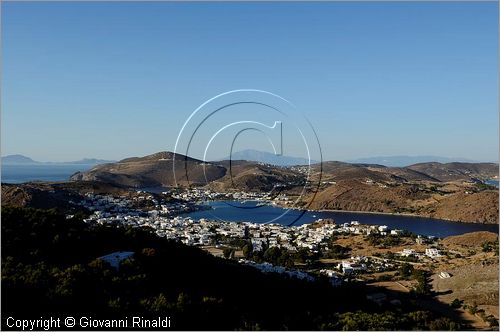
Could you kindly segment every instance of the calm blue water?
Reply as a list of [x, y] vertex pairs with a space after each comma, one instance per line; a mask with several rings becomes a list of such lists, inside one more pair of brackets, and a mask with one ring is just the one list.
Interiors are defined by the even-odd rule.
[[67, 181], [71, 175], [78, 171], [84, 171], [89, 169], [96, 165], [82, 164], [60, 164], [20, 165], [1, 165], [1, 183], [21, 183], [31, 181]]
[[[228, 221], [237, 222], [246, 221], [258, 223], [262, 223], [269, 222], [274, 219], [273, 223], [285, 225], [289, 225], [295, 221], [294, 225], [300, 225], [312, 222], [320, 218], [333, 218], [337, 224], [356, 220], [363, 224], [386, 225], [391, 229], [404, 229], [420, 235], [443, 237], [477, 231], [489, 231], [498, 233], [498, 225], [473, 224], [452, 222], [427, 218], [392, 215], [381, 215], [365, 213], [337, 212], [320, 212], [308, 211], [302, 214], [302, 211], [294, 210], [288, 210], [277, 207], [265, 205], [256, 207], [256, 202], [250, 202], [242, 203], [234, 201], [223, 202], [223, 201], [207, 202], [213, 209], [198, 211], [186, 214], [196, 220], [203, 218], [210, 219], [218, 219]], [[287, 213], [283, 215], [284, 211], [288, 211]]]
[[499, 186], [499, 182], [498, 180], [490, 179], [483, 182], [486, 183], [486, 184], [494, 186], [498, 188]]

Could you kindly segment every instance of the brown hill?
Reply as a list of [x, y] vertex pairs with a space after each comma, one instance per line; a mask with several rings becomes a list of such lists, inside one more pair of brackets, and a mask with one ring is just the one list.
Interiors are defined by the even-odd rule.
[[98, 194], [109, 194], [117, 196], [129, 196], [136, 192], [123, 187], [121, 187], [102, 182], [94, 181], [74, 181], [72, 182], [34, 182], [18, 184], [10, 184], [2, 183], [1, 188], [2, 192], [1, 199], [1, 206], [28, 207], [47, 209], [55, 208], [66, 212], [73, 210], [83, 210], [77, 203], [83, 199], [85, 194], [89, 193]]
[[353, 211], [362, 211], [392, 213], [396, 212], [411, 213], [416, 212], [419, 207], [419, 202], [424, 202], [431, 198], [431, 192], [423, 186], [419, 186], [412, 184], [405, 184], [389, 186], [363, 182], [358, 180], [343, 180], [332, 186], [327, 187], [319, 192], [313, 202], [310, 208], [317, 209], [348, 210]]
[[[492, 178], [499, 175], [499, 168], [498, 164], [490, 163], [449, 163], [445, 164], [439, 163], [422, 163], [404, 167], [389, 167], [373, 164], [352, 164], [341, 162], [331, 161], [322, 163], [323, 178], [327, 179], [336, 180], [364, 180], [369, 179], [373, 181], [393, 181], [398, 182], [419, 181], [442, 182], [455, 181], [460, 180], [464, 181], [472, 178], [481, 179]], [[313, 169], [318, 173], [320, 169], [320, 164], [314, 164]]]
[[498, 191], [494, 190], [488, 190], [467, 194], [463, 192], [459, 192], [454, 194], [445, 196], [443, 199], [438, 199], [438, 202], [428, 207], [428, 214], [434, 218], [473, 222], [484, 223], [498, 223], [499, 211], [499, 206]]
[[[116, 163], [99, 165], [86, 172], [79, 172], [74, 174], [70, 180], [100, 181], [122, 186], [133, 187], [171, 186], [175, 185], [175, 178], [179, 185], [186, 185], [189, 183], [197, 185], [202, 185], [220, 178], [226, 174], [226, 168], [177, 154], [174, 162], [174, 154], [170, 152], [161, 152], [143, 157], [136, 157], [124, 159]], [[175, 176], [174, 178], [173, 165], [175, 162]]]
[[[321, 171], [323, 181], [338, 181], [349, 180], [370, 181], [382, 183], [433, 182], [441, 182], [461, 180], [469, 180], [473, 178], [491, 178], [498, 174], [498, 165], [490, 163], [427, 163], [417, 164], [406, 167], [389, 167], [372, 164], [353, 164], [342, 162], [330, 161], [312, 166], [312, 180], [318, 179]], [[230, 167], [229, 161], [213, 162], [205, 162], [178, 154], [175, 157], [175, 174], [180, 186], [189, 183], [196, 185], [203, 185], [217, 181], [216, 185], [225, 188], [233, 187], [245, 190], [268, 190], [276, 184], [297, 184], [304, 180], [305, 174], [296, 171], [294, 167], [282, 167], [246, 161], [232, 161], [232, 173]], [[102, 181], [114, 184], [132, 187], [161, 186], [171, 186], [175, 184], [173, 172], [174, 152], [160, 152], [148, 156], [127, 158], [115, 163], [99, 165], [86, 172], [79, 172], [72, 176], [71, 180], [79, 180]]]
[[355, 180], [342, 180], [333, 185], [321, 188], [311, 205], [311, 209], [337, 210], [411, 214], [449, 220], [476, 223], [498, 223], [499, 200], [497, 190], [481, 190], [474, 187], [459, 185], [449, 185], [445, 183], [408, 182], [402, 183], [378, 183]]
[[481, 246], [486, 242], [494, 242], [498, 240], [498, 234], [490, 232], [485, 231], [476, 232], [468, 233], [462, 235], [450, 236], [442, 240], [442, 244], [446, 246], [456, 246], [473, 247], [477, 247]]
[[302, 186], [305, 178], [303, 174], [288, 168], [266, 164], [244, 161], [222, 161], [219, 166], [227, 168], [226, 175], [210, 184], [211, 187], [223, 190], [233, 189], [247, 191], [266, 192], [270, 191], [278, 187], [282, 189], [291, 189]]
[[499, 175], [499, 165], [494, 163], [461, 163], [457, 162], [444, 164], [436, 162], [430, 163], [421, 163], [409, 166], [406, 168], [420, 172], [444, 182], [448, 181], [467, 180], [474, 178], [491, 178]]
[[78, 172], [70, 178], [75, 181], [99, 181], [121, 186], [132, 187], [174, 186], [176, 178], [178, 184], [184, 186], [188, 184], [201, 186], [209, 184], [214, 187], [223, 190], [233, 189], [249, 191], [269, 191], [278, 185], [291, 187], [303, 181], [303, 175], [288, 168], [246, 161], [226, 161], [205, 163], [202, 161], [177, 154], [175, 158], [175, 179], [173, 170], [174, 154], [169, 152], [163, 152], [143, 157], [128, 158], [115, 163], [100, 165], [86, 172]]

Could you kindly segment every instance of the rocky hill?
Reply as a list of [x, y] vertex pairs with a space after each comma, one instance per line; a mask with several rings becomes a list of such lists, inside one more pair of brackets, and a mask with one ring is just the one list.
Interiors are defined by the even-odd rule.
[[123, 195], [127, 194], [129, 191], [125, 188], [114, 186], [106, 183], [95, 181], [80, 181], [76, 182], [54, 182], [50, 183], [38, 182], [19, 184], [2, 184], [1, 206], [28, 207], [44, 209], [51, 209], [53, 208], [68, 211], [81, 209], [75, 202], [79, 202], [85, 193]]
[[411, 165], [406, 168], [423, 173], [444, 182], [448, 181], [467, 180], [471, 178], [491, 178], [498, 175], [499, 172], [499, 168], [498, 164], [492, 163], [463, 163], [457, 162], [441, 164], [441, 163], [434, 162], [430, 163], [423, 163]]
[[410, 214], [455, 221], [485, 223], [498, 223], [498, 190], [488, 189], [484, 190], [471, 186], [452, 185], [440, 183], [380, 183], [364, 182], [357, 180], [344, 180], [320, 190], [309, 208], [321, 210], [336, 210]]
[[418, 181], [440, 181], [424, 172], [404, 167], [387, 167], [382, 165], [372, 164], [352, 164], [335, 161], [329, 161], [318, 164], [313, 165], [313, 168], [316, 173], [322, 172], [322, 177], [326, 180], [334, 181], [347, 180], [362, 180], [399, 182]]
[[498, 234], [494, 233], [485, 231], [475, 232], [468, 233], [461, 235], [450, 236], [443, 239], [442, 244], [446, 246], [452, 246], [473, 247], [479, 247], [488, 242], [494, 243], [494, 242], [498, 241]]
[[175, 155], [175, 177], [173, 171], [174, 157], [174, 153], [168, 152], [161, 152], [143, 157], [136, 157], [124, 159], [115, 163], [99, 165], [86, 172], [78, 172], [71, 176], [71, 180], [100, 181], [116, 185], [131, 187], [145, 187], [164, 186], [166, 187], [175, 185], [175, 178], [181, 186], [190, 183], [196, 185], [202, 185], [220, 178], [226, 174], [226, 168], [210, 163], [205, 163], [202, 161], [180, 155]]

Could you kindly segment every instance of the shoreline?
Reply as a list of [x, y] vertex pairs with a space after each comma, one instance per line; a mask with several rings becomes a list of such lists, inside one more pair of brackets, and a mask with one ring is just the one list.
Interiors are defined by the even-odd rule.
[[335, 210], [321, 209], [323, 210], [309, 210], [307, 211], [330, 212], [337, 212], [365, 214], [385, 215], [396, 216], [400, 216], [418, 218], [422, 218], [449, 222], [463, 224], [468, 224], [489, 225], [496, 225], [500, 227], [500, 223], [486, 223], [466, 221], [457, 220], [445, 218], [437, 218], [430, 216], [414, 214], [407, 213], [385, 212], [360, 211]]
[[[496, 223], [489, 223], [458, 220], [446, 218], [438, 218], [427, 215], [422, 215], [411, 213], [406, 213], [369, 211], [347, 210], [323, 209], [316, 210], [314, 209], [305, 209], [297, 207], [290, 207], [275, 203], [271, 201], [267, 201], [259, 199], [252, 200], [271, 206], [285, 209], [302, 210], [309, 212], [323, 212], [346, 213], [375, 215], [398, 216], [416, 218], [421, 218], [447, 222], [461, 224], [490, 225], [500, 226], [498, 219]], [[36, 184], [62, 184], [78, 182], [79, 181], [51, 181], [43, 180], [37, 181], [34, 180], [21, 183], [14, 183], [2, 182], [2, 185], [10, 186]], [[171, 189], [171, 187], [162, 186], [160, 187], [127, 188], [129, 190], [135, 189], [157, 194], [162, 192], [162, 191]], [[225, 200], [215, 200], [214, 201], [225, 201]]]
[[[311, 213], [318, 212], [324, 212], [347, 213], [360, 214], [375, 215], [398, 216], [425, 219], [429, 219], [433, 220], [459, 224], [485, 225], [496, 225], [499, 229], [500, 234], [500, 223], [487, 223], [473, 222], [453, 220], [452, 219], [438, 218], [427, 216], [405, 213], [385, 212], [363, 211], [340, 210], [322, 209], [318, 210], [312, 209], [304, 209], [296, 207], [289, 207], [283, 206], [269, 202], [266, 202], [265, 206], [266, 205], [273, 207], [281, 208], [285, 209], [306, 211]], [[226, 200], [209, 200], [212, 201], [228, 201]], [[261, 200], [253, 200], [256, 202], [264, 202]], [[234, 201], [233, 199], [229, 201]]]
[[500, 227], [500, 223], [486, 223], [466, 221], [457, 220], [445, 218], [437, 218], [430, 216], [414, 214], [407, 213], [385, 212], [364, 211], [336, 210], [322, 209], [320, 210], [306, 210], [313, 212], [334, 212], [345, 213], [368, 214], [378, 215], [399, 216], [410, 217], [414, 218], [429, 219], [448, 222], [462, 224], [467, 224], [488, 225], [496, 225]]
[[313, 209], [305, 209], [294, 207], [289, 207], [283, 206], [276, 204], [271, 203], [270, 205], [275, 206], [282, 208], [285, 208], [299, 210], [304, 210], [310, 212], [332, 212], [347, 213], [366, 214], [383, 215], [396, 216], [400, 216], [416, 218], [423, 218], [442, 221], [463, 224], [491, 225], [496, 225], [500, 227], [500, 222], [492, 223], [487, 223], [467, 221], [450, 219], [446, 218], [438, 218], [427, 215], [421, 215], [408, 213], [386, 212], [365, 211], [351, 210], [320, 209], [319, 210]]

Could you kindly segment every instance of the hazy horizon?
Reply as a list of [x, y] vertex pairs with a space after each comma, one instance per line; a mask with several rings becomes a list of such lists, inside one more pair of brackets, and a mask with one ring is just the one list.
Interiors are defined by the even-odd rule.
[[[497, 163], [500, 161], [496, 160], [476, 160], [464, 157], [456, 156], [442, 156], [420, 155], [401, 155], [379, 156], [373, 155], [371, 156], [362, 156], [349, 159], [339, 159], [337, 160], [323, 159], [323, 162], [328, 161], [357, 162], [361, 163], [363, 159], [404, 158], [425, 158], [430, 161], [437, 161], [437, 159], [441, 159], [459, 160], [462, 162]], [[174, 151], [162, 150], [164, 151], [156, 151], [152, 153], [141, 155], [129, 155], [118, 159], [106, 158], [97, 158], [90, 156], [83, 156], [75, 159], [67, 160], [58, 160], [58, 161], [47, 159], [37, 159], [27, 155], [16, 153], [5, 155], [1, 155], [2, 158], [13, 156], [20, 156], [27, 157], [36, 162], [46, 163], [57, 162], [63, 163], [79, 161], [87, 159], [91, 160], [118, 161], [126, 158], [135, 157], [143, 157], [154, 153], [166, 151], [170, 153]], [[301, 158], [301, 157], [290, 155], [283, 155], [284, 158]], [[213, 162], [221, 160], [227, 160], [227, 158], [209, 159]], [[234, 152], [237, 153], [245, 152], [247, 150], [241, 150]], [[264, 152], [266, 151], [251, 150], [257, 152]]]
[[[174, 151], [177, 134], [190, 114], [205, 101], [223, 92], [241, 88], [256, 88], [276, 93], [292, 102], [310, 121], [317, 134], [325, 160], [346, 160], [384, 156], [436, 156], [498, 162], [498, 2], [414, 3], [190, 3], [165, 2], [133, 3], [2, 2], [2, 155], [21, 154], [40, 161], [73, 161], [84, 157], [115, 160], [163, 151]], [[271, 151], [267, 141], [261, 137], [243, 135], [235, 148]], [[291, 140], [284, 145], [285, 155], [304, 158], [304, 152]], [[213, 157], [228, 155], [226, 150], [214, 146]], [[202, 159], [202, 148], [189, 154]], [[255, 111], [250, 108], [243, 113], [250, 116]]]

